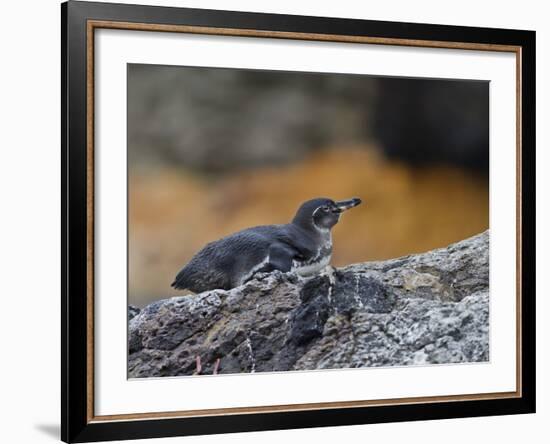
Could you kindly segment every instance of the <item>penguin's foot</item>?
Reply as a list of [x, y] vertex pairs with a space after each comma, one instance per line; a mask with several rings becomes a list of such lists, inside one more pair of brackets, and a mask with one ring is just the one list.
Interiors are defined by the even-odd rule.
[[261, 281], [266, 279], [270, 277], [273, 274], [270, 272], [256, 272], [258, 273], [254, 273], [250, 280], [257, 280]]
[[[200, 375], [202, 371], [202, 364], [200, 355], [195, 356], [196, 368], [192, 375]], [[220, 358], [217, 358], [214, 364], [212, 374], [214, 375], [218, 374], [220, 362]]]
[[328, 277], [331, 284], [334, 285], [335, 281], [335, 278], [336, 268], [331, 265], [327, 265], [322, 271], [321, 273], [322, 275], [326, 275]]
[[196, 368], [194, 373], [192, 374], [194, 375], [198, 375], [201, 373], [202, 369], [202, 367], [200, 355], [197, 355], [195, 359], [196, 364]]
[[213, 372], [212, 374], [214, 375], [218, 374], [219, 366], [220, 362], [220, 358], [217, 358], [214, 365]]
[[252, 279], [263, 281], [269, 278], [272, 278], [278, 280], [283, 276], [284, 276], [284, 273], [279, 270], [272, 270], [274, 271], [266, 272], [256, 272], [252, 277]]
[[270, 278], [278, 282], [288, 281], [292, 283], [296, 283], [299, 279], [299, 275], [295, 272], [291, 271], [287, 272], [283, 272], [279, 270], [274, 270], [270, 272], [258, 272], [253, 275], [251, 279], [262, 281]]

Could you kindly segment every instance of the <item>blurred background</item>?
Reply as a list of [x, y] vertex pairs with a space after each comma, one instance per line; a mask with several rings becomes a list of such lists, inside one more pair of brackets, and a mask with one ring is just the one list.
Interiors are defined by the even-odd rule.
[[489, 83], [478, 81], [391, 78], [338, 74], [282, 72], [130, 64], [128, 72], [129, 297], [129, 304], [142, 306], [152, 301], [184, 293], [171, 289], [170, 284], [181, 267], [208, 242], [250, 226], [289, 222], [302, 201], [316, 197], [339, 199], [360, 196], [365, 203], [345, 214], [333, 231], [334, 248], [332, 265], [339, 266], [361, 261], [385, 259], [441, 247], [487, 229], [489, 221], [488, 165], [489, 161]]

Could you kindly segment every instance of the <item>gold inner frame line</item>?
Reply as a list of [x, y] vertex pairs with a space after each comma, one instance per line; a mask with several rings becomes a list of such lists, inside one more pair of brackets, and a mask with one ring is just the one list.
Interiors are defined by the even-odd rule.
[[[522, 300], [521, 287], [521, 227], [522, 223], [521, 204], [521, 191], [522, 111], [521, 107], [522, 81], [521, 75], [522, 61], [522, 46], [463, 42], [438, 41], [306, 33], [192, 26], [124, 22], [120, 21], [87, 20], [87, 72], [87, 227], [87, 405], [87, 423], [111, 421], [137, 420], [245, 414], [253, 414], [310, 410], [322, 410], [338, 408], [352, 408], [397, 405], [517, 398], [522, 396], [521, 304]], [[516, 249], [516, 390], [512, 392], [480, 393], [459, 395], [414, 397], [374, 400], [348, 401], [245, 407], [220, 408], [201, 410], [191, 410], [164, 412], [152, 412], [95, 416], [94, 411], [94, 269], [94, 43], [95, 30], [99, 28], [140, 31], [167, 32], [243, 37], [269, 38], [346, 43], [353, 43], [431, 48], [455, 49], [514, 53], [516, 57]]]

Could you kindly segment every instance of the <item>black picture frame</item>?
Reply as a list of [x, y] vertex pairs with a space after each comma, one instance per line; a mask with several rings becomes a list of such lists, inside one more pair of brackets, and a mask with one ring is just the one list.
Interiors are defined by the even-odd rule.
[[[62, 102], [62, 179], [62, 312], [61, 439], [66, 442], [82, 442], [299, 428], [528, 413], [535, 412], [535, 31], [529, 31], [375, 21], [177, 8], [69, 1], [61, 5]], [[87, 44], [90, 20], [263, 31], [270, 32], [397, 39], [449, 43], [457, 42], [488, 45], [510, 45], [520, 48], [521, 104], [521, 151], [518, 195], [521, 211], [520, 252], [521, 281], [518, 290], [523, 296], [521, 300], [519, 330], [521, 353], [521, 395], [509, 398], [413, 403], [344, 408], [205, 416], [99, 421], [90, 416], [89, 377], [93, 369], [88, 358], [90, 337], [94, 329], [87, 297], [90, 288], [90, 234], [89, 229], [90, 207], [89, 161], [87, 147], [90, 141], [87, 80], [89, 75]]]

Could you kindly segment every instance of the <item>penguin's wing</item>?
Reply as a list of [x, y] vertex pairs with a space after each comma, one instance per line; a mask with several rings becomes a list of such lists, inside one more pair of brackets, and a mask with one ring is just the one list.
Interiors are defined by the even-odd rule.
[[272, 244], [269, 248], [269, 259], [268, 263], [270, 270], [268, 271], [278, 270], [282, 272], [289, 272], [292, 267], [292, 263], [293, 259], [299, 256], [299, 252], [294, 248], [287, 244], [280, 242]]

